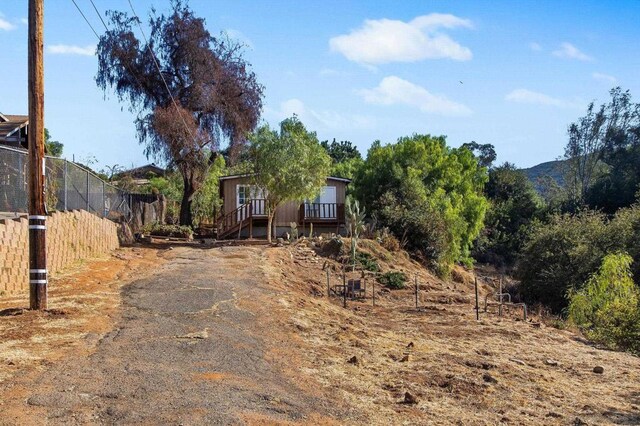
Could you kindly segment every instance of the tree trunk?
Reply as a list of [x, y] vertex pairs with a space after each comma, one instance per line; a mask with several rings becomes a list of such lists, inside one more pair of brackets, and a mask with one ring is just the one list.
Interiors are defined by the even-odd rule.
[[272, 212], [271, 209], [268, 213], [267, 235], [267, 240], [270, 244], [272, 241], [272, 229], [273, 219], [275, 215], [275, 208]]
[[181, 203], [180, 214], [180, 225], [193, 226], [193, 220], [191, 208], [192, 202], [193, 197], [196, 191], [193, 182], [187, 176], [183, 176], [183, 180], [184, 186], [182, 199]]

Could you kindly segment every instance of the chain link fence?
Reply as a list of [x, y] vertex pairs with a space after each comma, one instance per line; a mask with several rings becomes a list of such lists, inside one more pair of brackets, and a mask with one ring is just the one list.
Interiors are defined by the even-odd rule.
[[[46, 173], [46, 203], [48, 212], [57, 210], [61, 211], [83, 209], [102, 217], [117, 220], [123, 216], [129, 221], [133, 215], [132, 206], [134, 201], [146, 196], [142, 194], [132, 194], [121, 190], [105, 181], [86, 169], [74, 163], [60, 158], [46, 157], [45, 161]], [[26, 151], [0, 146], [0, 212], [13, 213], [26, 213], [28, 209], [28, 155]]]

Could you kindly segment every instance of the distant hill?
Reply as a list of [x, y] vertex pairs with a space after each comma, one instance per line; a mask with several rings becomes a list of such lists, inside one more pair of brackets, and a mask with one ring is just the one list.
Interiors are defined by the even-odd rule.
[[529, 168], [523, 169], [522, 170], [537, 189], [538, 178], [545, 176], [551, 176], [559, 185], [564, 186], [564, 173], [566, 166], [566, 160], [556, 160], [554, 161], [545, 162]]

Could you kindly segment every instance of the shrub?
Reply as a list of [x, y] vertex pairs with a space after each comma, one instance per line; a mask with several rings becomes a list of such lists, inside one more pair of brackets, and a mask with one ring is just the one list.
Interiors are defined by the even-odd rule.
[[402, 272], [386, 272], [378, 277], [378, 282], [387, 287], [393, 289], [403, 289], [407, 280], [406, 275]]
[[576, 291], [580, 290], [601, 265], [606, 254], [624, 251], [632, 257], [631, 271], [637, 283], [640, 275], [640, 204], [629, 208], [619, 210], [611, 221], [599, 213], [586, 211], [573, 215], [568, 214], [551, 216], [547, 223], [535, 222], [529, 234], [518, 263], [516, 274], [521, 281], [521, 290], [526, 302], [544, 304], [557, 314], [568, 306], [568, 289]]
[[470, 255], [471, 245], [480, 232], [488, 204], [481, 191], [487, 179], [486, 168], [478, 166], [478, 161], [468, 149], [447, 147], [445, 136], [415, 135], [409, 137], [400, 138], [396, 144], [382, 146], [380, 142], [375, 142], [369, 150], [365, 163], [357, 170], [355, 194], [371, 214], [376, 216], [381, 226], [386, 226], [406, 244], [406, 248], [427, 258], [435, 265], [440, 275], [448, 275], [455, 262], [471, 262]]
[[359, 251], [356, 254], [356, 264], [360, 266], [365, 270], [372, 272], [377, 272], [381, 270], [375, 258], [368, 253]]
[[180, 238], [189, 238], [189, 239], [193, 237], [193, 231], [190, 226], [172, 225], [168, 225], [155, 223], [153, 224], [145, 225], [142, 232], [152, 235], [156, 236], [160, 236]]
[[536, 222], [532, 228], [517, 266], [516, 275], [521, 281], [521, 292], [526, 302], [530, 304], [540, 303], [548, 307], [555, 313], [560, 313], [568, 304], [567, 294], [569, 289], [579, 290], [597, 269], [606, 253], [612, 251], [606, 233], [606, 221], [603, 215], [592, 212], [584, 212], [574, 216], [566, 214], [552, 216], [547, 223]]
[[401, 245], [398, 239], [390, 232], [388, 228], [384, 227], [382, 231], [377, 233], [377, 240], [380, 244], [383, 247], [387, 250], [391, 252], [397, 252], [401, 250]]
[[605, 256], [599, 269], [587, 282], [580, 291], [570, 291], [570, 303], [568, 309], [569, 320], [581, 329], [589, 338], [615, 349], [629, 349], [637, 352], [640, 348], [640, 328], [637, 323], [640, 319], [638, 302], [640, 295], [638, 289], [632, 279], [631, 270], [632, 259], [627, 253], [618, 253]]

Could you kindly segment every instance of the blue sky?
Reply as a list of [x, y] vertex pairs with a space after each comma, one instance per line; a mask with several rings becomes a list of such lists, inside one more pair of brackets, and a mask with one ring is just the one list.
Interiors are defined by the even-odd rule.
[[[472, 140], [495, 144], [499, 161], [510, 161], [524, 168], [563, 155], [567, 125], [583, 114], [589, 101], [606, 101], [610, 87], [618, 85], [639, 96], [640, 90], [637, 75], [640, 63], [640, 29], [637, 25], [640, 3], [636, 1], [483, 1], [255, 1], [191, 0], [190, 5], [214, 34], [223, 30], [249, 45], [245, 54], [265, 89], [264, 120], [274, 125], [294, 112], [322, 139], [352, 140], [364, 154], [373, 141], [394, 142], [398, 137], [418, 133], [445, 134], [453, 147]], [[97, 157], [100, 166], [119, 164], [126, 167], [148, 163], [136, 138], [133, 123], [134, 116], [109, 93], [105, 96], [94, 84], [97, 62], [93, 52], [97, 39], [70, 0], [45, 0], [45, 121], [53, 137], [64, 143], [66, 158]], [[27, 1], [0, 1], [0, 113], [27, 114]], [[133, 0], [137, 13], [146, 14], [152, 5], [159, 11], [167, 11], [170, 0]], [[102, 13], [107, 9], [130, 10], [126, 0], [93, 0]], [[103, 27], [88, 0], [76, 0], [98, 32]]]

